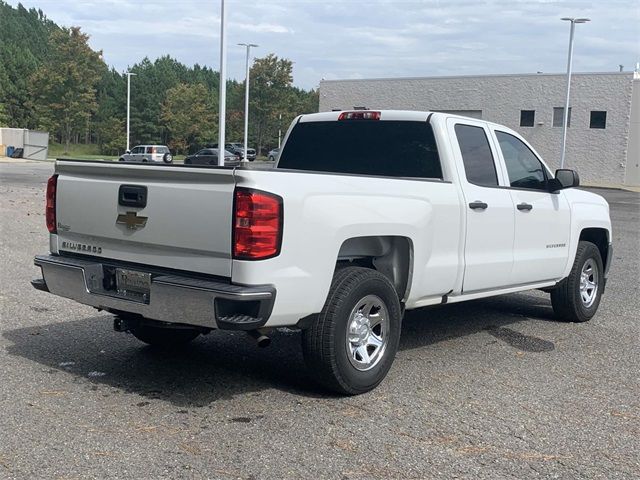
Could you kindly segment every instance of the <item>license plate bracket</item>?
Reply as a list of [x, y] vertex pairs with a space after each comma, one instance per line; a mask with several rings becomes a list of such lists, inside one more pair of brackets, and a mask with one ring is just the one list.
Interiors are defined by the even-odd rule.
[[117, 293], [122, 296], [129, 298], [133, 300], [148, 303], [150, 294], [151, 280], [151, 274], [144, 272], [121, 268], [115, 268], [115, 277]]

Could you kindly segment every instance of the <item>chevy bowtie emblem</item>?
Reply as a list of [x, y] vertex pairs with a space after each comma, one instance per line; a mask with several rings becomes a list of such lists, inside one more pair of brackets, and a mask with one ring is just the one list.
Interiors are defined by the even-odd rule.
[[129, 211], [124, 214], [119, 214], [116, 223], [119, 224], [126, 225], [128, 229], [135, 229], [145, 227], [148, 217], [137, 216], [137, 212]]

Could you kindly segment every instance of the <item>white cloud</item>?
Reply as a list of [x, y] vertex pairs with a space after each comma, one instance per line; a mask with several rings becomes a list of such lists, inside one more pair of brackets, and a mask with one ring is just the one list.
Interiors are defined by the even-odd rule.
[[[562, 72], [565, 67], [569, 25], [559, 20], [563, 16], [589, 16], [593, 22], [576, 27], [575, 71], [616, 70], [619, 63], [632, 67], [640, 58], [640, 9], [636, 0], [585, 1], [581, 0], [261, 0], [227, 0], [228, 16], [229, 73], [231, 77], [243, 79], [245, 50], [235, 44], [247, 41], [261, 45], [251, 53], [259, 57], [273, 52], [294, 62], [294, 83], [305, 88], [316, 87], [320, 79], [532, 72]], [[218, 68], [219, 4], [218, 0], [79, 0], [21, 0], [26, 7], [41, 8], [49, 18], [63, 25], [77, 25], [90, 34], [92, 47], [103, 50], [105, 60], [120, 71], [146, 57], [153, 58], [168, 54], [187, 64], [199, 63]], [[8, 0], [15, 6], [19, 0]]]

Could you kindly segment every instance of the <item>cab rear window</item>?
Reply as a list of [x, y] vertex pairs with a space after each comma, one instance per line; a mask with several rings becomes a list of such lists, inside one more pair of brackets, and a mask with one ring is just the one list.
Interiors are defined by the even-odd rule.
[[311, 171], [398, 177], [442, 179], [442, 170], [435, 140], [431, 125], [426, 122], [406, 121], [388, 121], [354, 120], [348, 121], [308, 122], [298, 123], [291, 132], [279, 159], [278, 168]]

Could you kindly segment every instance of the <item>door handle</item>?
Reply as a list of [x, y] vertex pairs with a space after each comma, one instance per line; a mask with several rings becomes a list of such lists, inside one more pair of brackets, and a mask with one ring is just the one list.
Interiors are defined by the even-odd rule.
[[530, 204], [526, 203], [522, 203], [517, 205], [517, 209], [523, 211], [529, 211], [533, 209], [533, 206]]
[[479, 201], [475, 201], [468, 204], [471, 209], [478, 210], [484, 210], [488, 208], [488, 204], [484, 202]]

